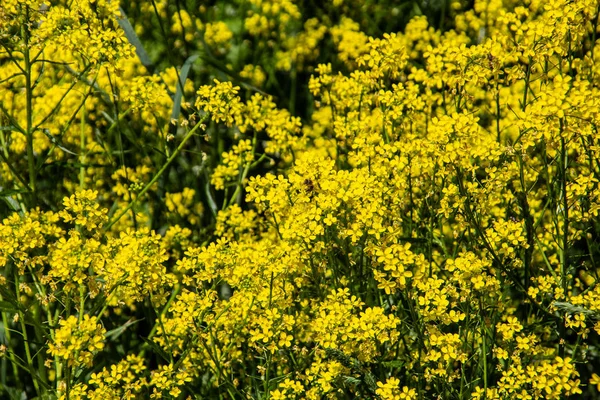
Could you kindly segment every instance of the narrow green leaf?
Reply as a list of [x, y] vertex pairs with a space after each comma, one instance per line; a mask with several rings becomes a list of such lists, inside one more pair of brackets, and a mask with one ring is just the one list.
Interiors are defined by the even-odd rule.
[[207, 198], [208, 204], [211, 210], [213, 215], [216, 216], [218, 209], [215, 201], [210, 190], [210, 185], [208, 175], [207, 177], [207, 181], [205, 185], [205, 191]]
[[14, 305], [7, 301], [0, 301], [0, 311], [5, 312], [11, 312], [9, 313], [17, 312], [18, 310], [18, 308], [14, 306]]
[[54, 136], [46, 129], [40, 129], [56, 147], [69, 154], [78, 156], [78, 154], [69, 150], [63, 146], [59, 143], [60, 137], [58, 139]]
[[120, 335], [124, 333], [126, 329], [135, 324], [141, 321], [142, 320], [130, 320], [120, 326], [105, 333], [105, 338], [109, 340], [113, 340], [117, 339]]
[[391, 361], [385, 361], [381, 363], [384, 366], [388, 368], [402, 368], [404, 365], [406, 363], [400, 360], [393, 360]]
[[198, 55], [192, 55], [185, 61], [181, 69], [179, 76], [179, 84], [177, 85], [171, 116], [171, 120], [176, 120], [179, 118], [181, 107], [181, 102], [183, 95], [183, 89], [188, 75], [192, 65], [198, 58]]
[[415, 16], [419, 16], [423, 15], [423, 13], [420, 7], [419, 8], [419, 4], [415, 1], [414, 3], [413, 1], [413, 6], [412, 15]]
[[[10, 305], [13, 309], [19, 310], [20, 308], [19, 300], [15, 297], [15, 293], [8, 289], [7, 285], [0, 285], [0, 296], [3, 298], [2, 303]], [[5, 276], [11, 276], [15, 268], [13, 263], [9, 263], [6, 267]]]
[[0, 191], [0, 197], [10, 197], [16, 194], [24, 193], [28, 193], [28, 191], [23, 189], [11, 189], [7, 190], [4, 190]]
[[119, 24], [124, 31], [127, 38], [131, 44], [135, 47], [137, 56], [145, 67], [149, 70], [152, 70], [153, 68], [152, 62], [148, 54], [142, 44], [134, 29], [123, 10], [120, 6], [119, 8], [121, 16], [118, 20]]
[[35, 397], [31, 400], [55, 400], [57, 399], [56, 395], [52, 393], [46, 392], [37, 397]]
[[161, 348], [154, 342], [151, 339], [143, 338], [142, 339], [154, 352], [165, 360], [165, 361], [170, 362], [172, 361], [165, 351]]
[[[3, 386], [0, 390], [0, 394], [4, 395], [5, 394], [9, 396], [8, 398], [12, 400], [21, 400], [25, 398], [26, 398], [26, 393], [23, 391], [17, 388], [7, 387], [9, 386]], [[1, 396], [0, 397], [4, 398], [6, 397]]]
[[358, 386], [359, 385], [363, 382], [362, 381], [354, 377], [350, 376], [343, 376], [344, 380], [345, 380], [346, 384]]
[[12, 211], [16, 212], [20, 212], [21, 210], [21, 208], [18, 202], [11, 196], [4, 196], [2, 197], [1, 197], [3, 201], [5, 201]]

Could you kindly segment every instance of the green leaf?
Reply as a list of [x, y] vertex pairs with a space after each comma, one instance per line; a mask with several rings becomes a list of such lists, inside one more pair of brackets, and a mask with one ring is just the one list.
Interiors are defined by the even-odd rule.
[[109, 340], [113, 340], [117, 339], [120, 335], [124, 333], [126, 329], [135, 324], [141, 321], [141, 319], [139, 320], [130, 320], [128, 321], [124, 324], [120, 326], [105, 333], [105, 338]]
[[18, 312], [18, 307], [16, 307], [11, 303], [7, 301], [0, 301], [0, 311], [5, 312], [9, 312], [13, 313], [14, 312]]
[[151, 339], [143, 338], [142, 339], [145, 343], [147, 345], [158, 355], [166, 361], [171, 362], [172, 360], [167, 353], [154, 342]]
[[1, 195], [0, 197], [4, 200], [11, 209], [13, 211], [17, 212], [21, 211], [21, 208], [19, 204], [12, 196], [8, 195]]
[[153, 65], [151, 60], [148, 54], [142, 44], [134, 29], [123, 10], [120, 6], [119, 8], [121, 16], [118, 20], [119, 24], [124, 31], [127, 38], [131, 44], [135, 47], [137, 55], [143, 65], [149, 70], [153, 70]]
[[181, 107], [181, 102], [183, 95], [183, 89], [188, 75], [192, 65], [199, 57], [198, 55], [192, 55], [185, 61], [181, 69], [179, 76], [179, 84], [177, 85], [171, 116], [171, 120], [176, 120], [179, 118]]
[[344, 379], [346, 384], [351, 385], [359, 386], [362, 382], [361, 380], [351, 376], [343, 376]]
[[0, 287], [0, 293], [4, 300], [0, 301], [0, 311], [2, 312], [15, 313], [19, 312], [23, 313], [23, 317], [24, 321], [27, 325], [33, 326], [41, 332], [47, 332], [50, 328], [46, 325], [43, 324], [34, 318], [32, 314], [28, 312], [31, 305], [29, 307], [25, 307], [17, 302], [14, 296], [8, 291]]
[[28, 193], [28, 191], [23, 189], [11, 189], [7, 190], [4, 190], [0, 191], [0, 197], [10, 197], [16, 194], [24, 193]]
[[218, 209], [215, 201], [212, 195], [210, 188], [210, 179], [205, 169], [206, 182], [205, 187], [205, 193], [207, 197], [208, 204], [210, 208], [213, 215], [214, 216], [216, 216]]
[[37, 397], [35, 397], [31, 400], [56, 400], [57, 398], [57, 396], [56, 395], [52, 393], [46, 392]]
[[63, 151], [69, 154], [77, 156], [78, 154], [69, 150], [63, 146], [59, 143], [60, 137], [58, 139], [54, 136], [46, 129], [42, 129], [41, 131], [43, 132], [54, 145]]
[[[12, 400], [21, 400], [26, 398], [26, 393], [23, 391], [19, 389], [6, 386], [3, 386], [0, 390], [0, 394], [4, 395], [5, 394], [9, 396], [8, 398]], [[2, 396], [0, 397], [4, 398], [6, 397]]]
[[400, 360], [394, 360], [390, 361], [385, 361], [380, 364], [388, 368], [402, 368], [404, 365], [406, 363]]
[[417, 2], [413, 2], [413, 6], [412, 15], [415, 16], [419, 16], [423, 15], [423, 13]]

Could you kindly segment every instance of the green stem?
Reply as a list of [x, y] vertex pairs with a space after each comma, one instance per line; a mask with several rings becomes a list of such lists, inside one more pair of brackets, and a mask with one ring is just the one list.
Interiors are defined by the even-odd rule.
[[[9, 168], [14, 177], [20, 182], [27, 191], [31, 192], [26, 180], [19, 173], [10, 162], [6, 139], [5, 138], [4, 132], [1, 132], [0, 137], [0, 146], [3, 150], [0, 154], [0, 158], [2, 158]], [[19, 193], [15, 196], [18, 198], [21, 212], [25, 212], [26, 208], [23, 201], [23, 197], [21, 193]], [[15, 187], [19, 188], [18, 187], [15, 182]]]
[[[161, 316], [165, 316], [172, 303], [180, 292], [181, 286], [180, 284], [177, 284], [174, 289], [169, 299], [163, 308], [159, 315]], [[155, 334], [157, 329], [158, 324], [155, 324], [152, 329], [147, 338], [147, 339], [151, 339]], [[141, 356], [145, 353], [145, 349], [140, 353], [140, 357]]]
[[[9, 329], [7, 313], [2, 311], [2, 319], [4, 331], [4, 335], [6, 340], [6, 343], [9, 349], [11, 348], [11, 330]], [[12, 352], [8, 352], [9, 359], [11, 362], [15, 383], [18, 385], [20, 381], [19, 376], [18, 365], [14, 355]], [[2, 296], [0, 296], [0, 301], [2, 300]]]
[[[560, 124], [561, 144], [561, 174], [562, 198], [563, 202], [562, 206], [563, 224], [563, 232], [561, 257], [561, 283], [563, 291], [563, 295], [567, 298], [567, 291], [568, 287], [567, 283], [568, 261], [568, 242], [569, 220], [568, 208], [567, 185], [567, 170], [568, 164], [566, 146], [564, 137], [562, 137], [563, 131], [563, 122], [562, 119]], [[566, 333], [564, 322], [560, 321], [559, 324], [559, 332], [561, 340], [559, 346], [559, 356], [564, 358], [565, 351], [564, 340]]]
[[525, 80], [525, 84], [522, 102], [522, 110], [525, 111], [527, 106], [527, 101], [529, 85], [531, 73], [531, 65], [532, 61], [530, 56], [529, 58], [526, 74]]
[[482, 331], [482, 355], [483, 363], [483, 373], [484, 389], [487, 393], [488, 383], [488, 367], [487, 363], [488, 351], [487, 347], [486, 342], [487, 331], [485, 323], [485, 318], [483, 315], [483, 308], [480, 299], [480, 312]]
[[496, 74], [496, 123], [497, 137], [497, 141], [500, 145], [501, 141], [501, 137], [500, 122], [501, 117], [500, 112], [501, 114], [501, 108], [500, 101], [498, 76]]
[[[48, 326], [51, 340], [54, 341], [55, 339], [55, 328], [54, 319], [51, 312], [49, 303], [45, 308]], [[28, 267], [32, 277], [37, 290], [42, 296], [45, 300], [47, 298], [47, 294], [45, 289], [43, 285], [37, 278], [31, 265]], [[60, 382], [62, 375], [62, 365], [60, 359], [57, 355], [54, 358], [55, 371], [56, 373], [55, 378], [55, 382]]]
[[85, 155], [85, 107], [83, 107], [81, 113], [80, 136], [80, 154], [79, 158], [80, 164], [80, 171], [79, 182], [80, 190], [85, 190], [85, 166], [84, 166], [86, 158]]
[[564, 294], [566, 297], [567, 284], [566, 277], [567, 279], [568, 261], [568, 236], [569, 222], [568, 207], [567, 184], [567, 159], [565, 139], [561, 137], [561, 162], [562, 172], [561, 176], [562, 182], [562, 198], [563, 202], [562, 206], [563, 222], [563, 234], [561, 272], [562, 287], [565, 292]]
[[171, 163], [172, 163], [181, 151], [187, 142], [195, 132], [208, 118], [209, 114], [207, 112], [201, 119], [185, 136], [179, 145], [163, 166], [152, 179], [140, 192], [132, 202], [107, 224], [104, 228], [104, 232], [106, 232], [117, 222], [131, 209], [135, 206], [137, 200], [141, 198], [160, 177]]
[[[24, 345], [26, 356], [27, 363], [30, 371], [34, 371], [34, 365], [33, 360], [29, 346], [29, 342], [25, 320], [25, 315], [20, 309], [17, 314], [19, 319]], [[15, 286], [16, 298], [20, 299], [19, 279], [17, 271], [15, 273]], [[41, 395], [39, 384], [36, 377], [33, 377], [33, 384], [37, 394]]]
[[83, 320], [85, 303], [85, 287], [82, 283], [79, 288], [80, 301], [79, 316], [79, 322], [80, 324]]
[[[226, 206], [231, 204], [235, 201], [237, 202], [243, 186], [243, 183], [250, 169], [253, 164], [251, 160], [246, 165], [242, 173], [239, 181], [237, 182], [236, 189], [231, 197], [229, 201], [224, 203], [224, 210]], [[252, 142], [252, 159], [254, 160], [255, 151], [257, 135], [255, 131], [255, 133]]]
[[32, 103], [33, 95], [32, 91], [31, 73], [32, 75], [29, 48], [29, 31], [28, 33], [29, 8], [25, 6], [25, 20], [21, 27], [21, 30], [25, 43], [23, 52], [25, 68], [25, 77], [26, 107], [26, 116], [27, 120], [26, 125], [26, 146], [29, 175], [29, 187], [31, 188], [33, 199], [33, 203], [36, 203], [37, 190], [36, 183], [36, 173], [33, 144], [33, 110]]
[[[47, 388], [48, 386], [48, 379], [47, 370], [45, 366], [44, 352], [40, 351], [36, 351], [36, 356], [38, 364], [38, 373], [40, 378]], [[34, 307], [34, 317], [36, 321], [36, 326], [41, 326], [42, 322], [42, 306], [37, 302]], [[45, 339], [43, 333], [37, 327], [35, 330], [35, 337], [38, 343], [44, 343]]]

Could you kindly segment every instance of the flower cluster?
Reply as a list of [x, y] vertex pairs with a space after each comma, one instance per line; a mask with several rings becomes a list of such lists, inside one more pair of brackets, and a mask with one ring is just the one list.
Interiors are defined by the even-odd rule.
[[106, 331], [98, 321], [97, 317], [91, 317], [86, 314], [79, 322], [76, 316], [71, 315], [68, 319], [59, 321], [59, 328], [56, 329], [54, 341], [48, 345], [48, 352], [52, 355], [65, 360], [68, 366], [84, 365], [88, 367], [91, 366], [94, 354], [104, 348], [104, 335]]
[[401, 399], [534, 399], [597, 398], [599, 393], [600, 309], [600, 222], [600, 72], [597, 1], [443, 1], [443, 11], [427, 1], [412, 10], [390, 2], [343, 0], [308, 5], [295, 0], [222, 1], [209, 6], [163, 0], [120, 3], [110, 0], [6, 1], [0, 5], [0, 348], [3, 368], [0, 396], [69, 399], [142, 398]]
[[195, 105], [199, 108], [211, 114], [211, 118], [216, 122], [225, 122], [228, 127], [232, 125], [234, 121], [240, 114], [242, 107], [240, 100], [237, 94], [240, 89], [240, 86], [235, 86], [230, 82], [219, 82], [216, 78], [213, 85], [202, 86], [197, 92], [198, 96]]

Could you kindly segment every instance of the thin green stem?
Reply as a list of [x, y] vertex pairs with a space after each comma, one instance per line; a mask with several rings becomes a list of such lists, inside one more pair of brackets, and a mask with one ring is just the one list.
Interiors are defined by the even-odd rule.
[[80, 154], [79, 158], [80, 166], [79, 182], [80, 190], [85, 190], [85, 163], [86, 159], [85, 152], [85, 107], [83, 107], [81, 113], [80, 136]]
[[[232, 204], [235, 200], [237, 202], [240, 194], [243, 187], [243, 183], [252, 165], [254, 164], [250, 160], [246, 165], [241, 175], [239, 180], [236, 185], [236, 189], [231, 197], [229, 201], [224, 203], [224, 209], [228, 205]], [[252, 160], [254, 160], [257, 136], [256, 131], [252, 141]]]
[[483, 307], [480, 299], [480, 312], [482, 331], [482, 352], [481, 356], [483, 361], [483, 371], [484, 389], [487, 393], [488, 383], [488, 367], [487, 362], [488, 352], [486, 340], [487, 335], [487, 331], [485, 323], [485, 319], [483, 315]]
[[187, 142], [192, 136], [198, 128], [204, 125], [203, 123], [208, 119], [209, 114], [207, 112], [200, 120], [186, 135], [173, 153], [162, 167], [152, 179], [138, 194], [135, 199], [104, 227], [104, 232], [106, 232], [117, 222], [131, 209], [134, 207], [137, 202], [156, 182], [168, 167], [175, 159], [179, 154]]
[[[34, 364], [29, 345], [29, 341], [26, 324], [25, 323], [25, 317], [24, 313], [19, 309], [17, 313], [20, 324], [21, 332], [23, 339], [27, 363], [30, 371], [34, 371]], [[15, 270], [15, 288], [16, 298], [20, 299], [19, 277], [17, 272]], [[33, 377], [33, 384], [36, 391], [37, 395], [41, 395], [39, 384], [36, 377]]]
[[[4, 331], [4, 335], [9, 349], [11, 348], [11, 331], [9, 328], [8, 318], [6, 312], [2, 312], [2, 319]], [[16, 383], [19, 384], [20, 382], [19, 376], [18, 365], [14, 355], [12, 352], [8, 352], [9, 359], [11, 363], [13, 371], [14, 378]], [[2, 300], [2, 296], [0, 296], [0, 301]]]
[[36, 171], [33, 144], [33, 136], [34, 132], [33, 127], [33, 109], [32, 105], [33, 97], [33, 91], [31, 78], [32, 76], [32, 66], [30, 60], [29, 47], [29, 33], [28, 28], [29, 12], [29, 8], [25, 6], [25, 20], [21, 27], [21, 31], [24, 39], [24, 48], [23, 52], [25, 68], [25, 77], [26, 107], [26, 146], [29, 176], [29, 186], [31, 190], [33, 198], [33, 203], [35, 204], [37, 200]]

